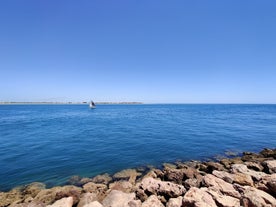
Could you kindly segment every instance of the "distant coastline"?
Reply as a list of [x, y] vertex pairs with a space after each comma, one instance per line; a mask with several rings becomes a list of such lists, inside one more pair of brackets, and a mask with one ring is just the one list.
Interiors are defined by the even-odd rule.
[[[90, 102], [82, 102], [0, 102], [0, 105], [17, 105], [17, 104], [19, 105], [24, 104], [28, 105], [43, 104], [47, 105], [48, 103], [49, 105], [52, 104], [81, 104], [85, 105], [89, 103]], [[107, 104], [105, 105], [112, 104], [130, 104], [128, 105], [135, 104], [144, 104], [141, 102], [95, 102], [96, 106], [98, 104]]]

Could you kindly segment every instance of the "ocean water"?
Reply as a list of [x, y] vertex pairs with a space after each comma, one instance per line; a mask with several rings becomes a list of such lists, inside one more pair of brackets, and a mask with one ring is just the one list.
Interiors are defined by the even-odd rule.
[[205, 159], [224, 154], [227, 151], [241, 152], [246, 151], [259, 151], [265, 147], [276, 148], [276, 105], [221, 105], [151, 104], [153, 105], [98, 105], [95, 110], [90, 110], [87, 105], [0, 105], [0, 190], [7, 190], [15, 186], [36, 181], [44, 182], [50, 186], [65, 183], [71, 175], [94, 176], [101, 173], [114, 173], [123, 169], [150, 165], [159, 166], [164, 162], [173, 162], [177, 160]]

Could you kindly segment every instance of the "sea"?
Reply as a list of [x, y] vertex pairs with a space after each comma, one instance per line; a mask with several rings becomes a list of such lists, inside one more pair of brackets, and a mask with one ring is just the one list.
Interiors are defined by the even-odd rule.
[[72, 104], [60, 105], [0, 105], [0, 191], [6, 191], [16, 186], [28, 184], [32, 182], [44, 182], [49, 186], [64, 185], [72, 175], [78, 175], [84, 177], [91, 177], [104, 173], [115, 173], [123, 169], [150, 166], [160, 167], [165, 162], [214, 159], [219, 156], [226, 156], [230, 154], [239, 154], [245, 151], [258, 152], [264, 148], [276, 148], [276, 105], [216, 104], [171, 104], [97, 105], [96, 109], [91, 110], [87, 105], [76, 105]]

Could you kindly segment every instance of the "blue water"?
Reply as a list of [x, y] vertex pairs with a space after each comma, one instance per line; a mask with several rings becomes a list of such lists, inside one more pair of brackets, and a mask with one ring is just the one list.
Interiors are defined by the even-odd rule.
[[123, 169], [148, 165], [158, 166], [164, 162], [172, 162], [178, 160], [204, 159], [223, 154], [228, 150], [237, 152], [246, 151], [259, 151], [265, 147], [276, 147], [276, 105], [159, 105], [98, 105], [96, 110], [91, 110], [85, 105], [0, 105], [0, 186], [0, 190], [7, 190], [15, 186], [36, 181], [44, 182], [50, 185], [63, 184], [71, 175], [92, 176], [105, 172], [113, 173]]

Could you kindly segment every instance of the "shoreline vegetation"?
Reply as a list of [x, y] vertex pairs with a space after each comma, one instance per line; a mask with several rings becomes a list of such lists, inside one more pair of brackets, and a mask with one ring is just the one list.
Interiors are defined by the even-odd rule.
[[36, 182], [28, 185], [16, 187], [7, 192], [0, 192], [0, 207], [4, 207], [8, 206], [15, 207], [62, 207], [60, 206], [69, 207], [237, 207], [241, 206], [248, 207], [276, 207], [276, 148], [274, 149], [264, 149], [259, 153], [244, 152], [241, 156], [230, 155], [226, 158], [221, 158], [217, 161], [193, 161], [169, 163], [164, 163], [162, 168], [146, 167], [148, 168], [126, 169], [118, 172], [113, 175], [105, 174], [98, 175], [94, 177], [84, 177], [72, 176], [64, 186], [57, 186], [50, 188], [46, 188], [45, 184]]
[[[47, 104], [52, 105], [50, 104], [56, 105], [54, 104], [61, 105], [72, 104], [72, 105], [76, 104], [77, 105], [86, 105], [90, 103], [88, 102], [85, 101], [81, 102], [0, 102], [0, 105], [37, 105], [49, 105]], [[100, 105], [117, 104], [144, 104], [141, 102], [95, 102], [96, 105]]]

